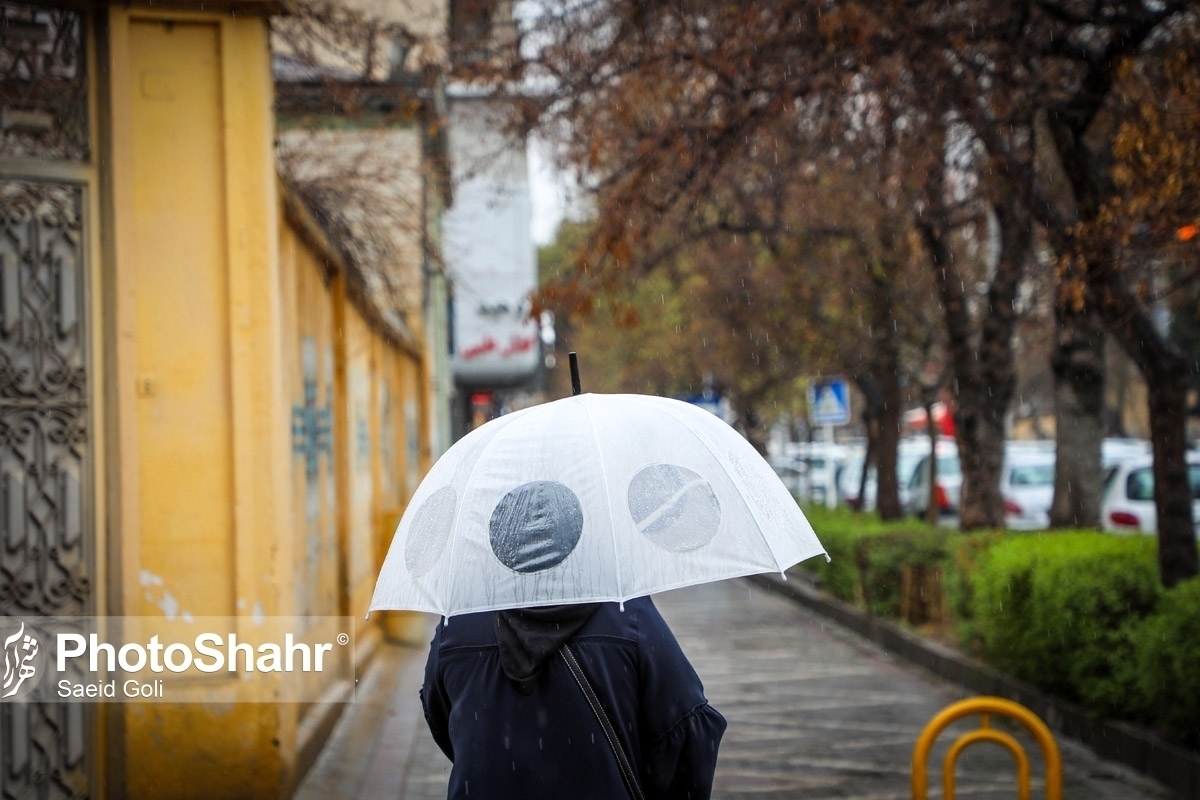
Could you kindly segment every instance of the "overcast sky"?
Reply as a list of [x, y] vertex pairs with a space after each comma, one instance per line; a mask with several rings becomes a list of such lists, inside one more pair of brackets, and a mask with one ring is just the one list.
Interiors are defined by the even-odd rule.
[[564, 215], [567, 204], [566, 194], [571, 183], [564, 176], [556, 171], [545, 156], [544, 146], [532, 138], [527, 147], [532, 210], [531, 235], [535, 246], [540, 247], [553, 241], [558, 226]]

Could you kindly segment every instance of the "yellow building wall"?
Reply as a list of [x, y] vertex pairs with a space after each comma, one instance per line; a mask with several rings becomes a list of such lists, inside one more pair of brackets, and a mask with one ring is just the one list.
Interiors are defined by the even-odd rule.
[[285, 346], [292, 419], [292, 504], [294, 567], [298, 579], [311, 585], [297, 586], [297, 607], [351, 617], [356, 627], [358, 671], [365, 668], [383, 632], [412, 643], [426, 636], [423, 617], [411, 620], [419, 634], [395, 634], [394, 615], [366, 616], [378, 572], [406, 504], [429, 465], [424, 453], [425, 409], [421, 396], [421, 348], [387, 333], [356, 292], [346, 290], [348, 278], [340, 257], [328, 255], [328, 241], [315, 242], [304, 213], [283, 214], [280, 224], [281, 295], [284, 304]]
[[421, 358], [408, 359], [401, 366], [401, 381], [404, 388], [404, 432], [405, 506], [410, 501], [420, 482], [433, 463], [430, 426], [432, 400], [429, 389], [431, 382], [429, 375], [433, 368], [424, 360], [423, 353]]
[[373, 451], [377, 438], [377, 423], [374, 404], [376, 369], [373, 348], [373, 333], [360, 312], [348, 298], [344, 307], [344, 340], [346, 369], [344, 418], [345, 438], [345, 465], [347, 509], [344, 521], [348, 614], [355, 618], [359, 627], [356, 633], [359, 661], [367, 660], [378, 641], [378, 626], [364, 619], [373, 590], [376, 573], [375, 526], [375, 461]]
[[[340, 303], [339, 281], [331, 272], [319, 250], [312, 246], [282, 212], [278, 221], [280, 264], [280, 291], [284, 329], [282, 359], [285, 366], [290, 429], [291, 480], [289, 529], [292, 541], [291, 585], [294, 591], [293, 614], [308, 618], [341, 616], [346, 612], [342, 607], [344, 557], [339, 544], [338, 526], [343, 514], [338, 498], [338, 473], [335, 451], [341, 446], [334, 431], [334, 411], [345, 404], [337, 386], [339, 338], [334, 305]], [[305, 696], [324, 695], [330, 702], [304, 705], [299, 707], [296, 774], [302, 773], [312, 762], [333, 719], [342, 711], [338, 691], [353, 678], [352, 653], [347, 653], [343, 670], [311, 681]]]
[[[378, 550], [381, 563], [390, 545], [399, 521], [419, 483], [429, 467], [428, 423], [424, 411], [424, 368], [419, 357], [399, 351], [391, 351], [393, 359], [386, 372], [395, 383], [397, 396], [391, 412], [393, 416], [384, 429], [392, 428], [391, 435], [381, 438], [394, 443], [394, 465], [388, 479], [388, 487], [382, 491], [379, 511]], [[427, 617], [411, 612], [386, 612], [382, 617], [385, 634], [392, 640], [413, 645], [424, 645], [428, 636]]]
[[293, 536], [293, 568], [296, 578], [295, 613], [308, 616], [336, 616], [342, 613], [338, 605], [338, 513], [334, 451], [333, 410], [335, 406], [335, 342], [332, 287], [325, 267], [281, 214], [280, 221], [280, 271], [285, 333], [283, 358], [287, 369], [288, 400], [291, 417], [291, 529]]
[[[266, 22], [263, 18], [124, 7], [109, 10], [109, 56], [105, 77], [110, 98], [115, 360], [109, 376], [116, 382], [120, 514], [118, 614], [159, 616], [165, 625], [188, 616], [287, 613], [293, 592], [288, 517], [289, 420], [283, 400], [272, 133], [272, 91]], [[119, 733], [110, 743], [110, 788], [130, 798], [257, 798], [284, 796], [295, 768], [296, 707], [280, 704], [198, 702], [172, 705], [121, 705]], [[251, 687], [235, 681], [201, 688], [196, 696], [238, 698]]]
[[374, 469], [374, 505], [372, 516], [375, 521], [371, 544], [376, 562], [381, 564], [386, 551], [385, 541], [391, 536], [385, 529], [388, 523], [387, 517], [394, 513], [398, 506], [402, 488], [399, 483], [399, 461], [397, 423], [397, 410], [398, 406], [397, 381], [398, 370], [395, 350], [389, 346], [386, 338], [376, 337], [374, 341], [374, 359], [377, 366], [375, 388], [377, 437], [373, 451]]
[[[429, 465], [427, 385], [419, 342], [402, 342], [385, 332], [360, 295], [349, 290], [344, 266], [320, 236], [290, 214], [275, 173], [270, 58], [265, 19], [147, 7], [109, 9], [108, 62], [103, 72], [110, 138], [112, 364], [117, 512], [110, 550], [119, 581], [109, 613], [153, 618], [161, 626], [201, 616], [230, 616], [247, 626], [271, 616], [352, 616], [356, 627], [355, 667], [361, 674], [385, 626], [403, 637], [409, 615], [365, 615], [380, 565], [401, 512]], [[245, 680], [221, 680], [189, 688], [189, 703], [118, 705], [107, 738], [107, 794], [132, 798], [288, 798], [342, 707], [337, 692], [349, 685], [347, 672], [326, 677], [327, 701], [303, 704], [242, 702], [264, 687]]]
[[[234, 574], [227, 568], [234, 556], [232, 426], [228, 273], [227, 258], [224, 184], [217, 179], [224, 166], [222, 131], [210, 122], [221, 117], [219, 25], [182, 23], [169, 32], [158, 22], [135, 20], [129, 26], [130, 68], [138, 78], [132, 104], [134, 221], [138, 243], [129, 267], [133, 273], [134, 329], [155, 334], [135, 338], [137, 428], [143, 445], [133, 454], [140, 483], [137, 503], [140, 508], [138, 583], [143, 590], [125, 612], [143, 616], [157, 614], [230, 615], [234, 606]], [[195, 568], [174, 576], [172, 567], [182, 559]], [[174, 162], [170, 180], [163, 180], [164, 166]], [[174, 64], [184, 53], [187, 57], [187, 69]]]

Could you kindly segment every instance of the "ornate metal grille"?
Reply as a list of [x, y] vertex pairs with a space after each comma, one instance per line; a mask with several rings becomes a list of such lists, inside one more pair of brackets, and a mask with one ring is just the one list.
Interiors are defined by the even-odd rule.
[[[91, 526], [89, 522], [85, 296], [85, 246], [82, 220], [83, 188], [76, 185], [0, 179], [0, 616], [72, 616], [88, 613]], [[87, 796], [85, 707], [75, 703], [0, 704], [0, 786], [3, 798], [49, 798]]]
[[0, 2], [0, 156], [86, 161], [90, 151], [88, 132], [88, 96], [83, 21], [80, 12], [34, 6], [23, 3]]
[[0, 188], [2, 235], [0, 242], [0, 490], [3, 496], [3, 554], [0, 560], [0, 608], [7, 613], [42, 615], [74, 615], [83, 613], [88, 587], [83, 542], [85, 450], [87, 438], [85, 409], [86, 391], [83, 314], [82, 189], [66, 185], [5, 181]]
[[89, 796], [85, 762], [86, 742], [85, 706], [78, 703], [7, 703], [0, 707], [0, 721], [4, 730], [4, 750], [0, 765], [4, 772], [0, 778], [3, 800], [46, 800], [64, 798], [85, 798]]

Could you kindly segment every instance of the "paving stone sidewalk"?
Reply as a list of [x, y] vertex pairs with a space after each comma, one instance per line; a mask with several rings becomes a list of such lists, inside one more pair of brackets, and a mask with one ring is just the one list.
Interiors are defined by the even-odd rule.
[[[729, 581], [662, 594], [654, 599], [703, 680], [711, 703], [725, 715], [730, 724], [721, 748], [713, 796], [725, 800], [744, 798], [845, 798], [853, 800], [908, 800], [911, 751], [922, 728], [936, 713], [965, 694], [790, 601], [746, 581]], [[358, 800], [442, 800], [450, 766], [429, 736], [416, 699], [426, 650], [387, 647], [359, 690], [358, 701], [346, 714], [297, 795], [300, 800], [351, 798]], [[1064, 800], [1135, 800], [1169, 797], [1165, 790], [1124, 767], [1099, 760], [1084, 748], [1059, 740], [1064, 766]], [[1013, 757], [996, 745], [980, 744], [967, 750], [958, 763], [958, 797], [1009, 800], [1016, 795]], [[971, 726], [961, 723], [942, 735], [930, 763], [930, 797], [942, 797], [940, 767], [946, 746]], [[1042, 762], [1033, 740], [1014, 728], [1006, 729], [1025, 745], [1033, 767], [1035, 797], [1044, 796]]]

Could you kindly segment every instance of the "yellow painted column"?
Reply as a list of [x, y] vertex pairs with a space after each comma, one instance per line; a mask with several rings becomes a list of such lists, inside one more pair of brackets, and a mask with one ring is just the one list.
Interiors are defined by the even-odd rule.
[[376, 445], [373, 417], [375, 387], [373, 339], [378, 336], [348, 296], [345, 302], [343, 322], [346, 372], [345, 397], [346, 432], [345, 436], [347, 496], [345, 509], [346, 529], [347, 596], [348, 612], [356, 624], [356, 665], [360, 670], [369, 662], [381, 637], [378, 625], [365, 619], [375, 581], [375, 484], [373, 451]]
[[[284, 400], [270, 57], [265, 19], [134, 7], [110, 10], [112, 140], [116, 361], [121, 507], [119, 538], [122, 613], [170, 619], [198, 616], [272, 616], [292, 613], [291, 537], [287, 533], [290, 467], [287, 406]], [[124, 793], [131, 798], [260, 798], [286, 795], [295, 769], [296, 709], [285, 704], [231, 703], [124, 706]], [[211, 687], [214, 695], [245, 690], [237, 683]]]
[[[428, 419], [424, 416], [423, 384], [419, 349], [416, 353], [405, 351], [397, 353], [395, 370], [397, 391], [397, 474], [396, 490], [398, 502], [394, 513], [383, 521], [387, 534], [382, 544], [385, 556], [400, 518], [427, 467], [423, 462], [422, 454], [426, 449], [425, 439], [428, 431]], [[383, 614], [384, 633], [390, 641], [411, 646], [423, 646], [428, 642], [430, 631], [430, 616], [424, 613], [403, 611], [388, 611]]]

